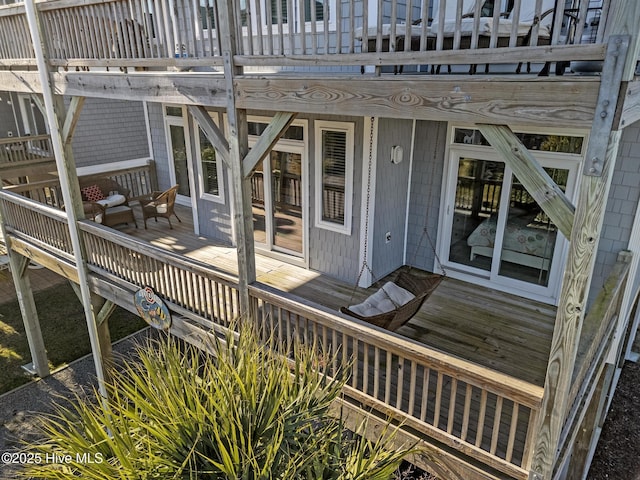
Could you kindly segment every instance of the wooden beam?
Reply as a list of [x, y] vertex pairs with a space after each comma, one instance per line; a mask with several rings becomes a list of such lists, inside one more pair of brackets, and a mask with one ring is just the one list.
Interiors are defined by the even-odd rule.
[[38, 248], [31, 243], [26, 242], [10, 235], [4, 238], [11, 238], [11, 249], [23, 256], [68, 279], [75, 283], [79, 282], [78, 274], [76, 266], [68, 261], [54, 256], [49, 253]]
[[[235, 77], [234, 83], [237, 94], [237, 108], [311, 114], [345, 112], [357, 116], [377, 116], [409, 119], [535, 126], [561, 125], [573, 128], [590, 128], [595, 110], [600, 78], [596, 77], [570, 77], [474, 76], [454, 77], [442, 75], [424, 76], [371, 77], [358, 75], [313, 76], [295, 77], [279, 74], [259, 77]], [[142, 74], [119, 74], [96, 72], [56, 72], [53, 76], [57, 93], [66, 95], [208, 106], [225, 108], [227, 101], [224, 79], [219, 75], [149, 72]], [[42, 90], [32, 72], [0, 72], [0, 82], [6, 90], [30, 93]]]
[[231, 162], [229, 156], [229, 144], [224, 135], [209, 115], [206, 109], [202, 105], [195, 106], [189, 104], [188, 109], [189, 112], [196, 121], [216, 150], [224, 164], [229, 168], [231, 167]]
[[[638, 28], [640, 24], [640, 2], [630, 2], [626, 0], [611, 0], [610, 3], [606, 27], [604, 35], [609, 38], [610, 43], [612, 36], [624, 35], [628, 37], [628, 58], [634, 60], [626, 62], [622, 76], [622, 81], [630, 81], [635, 77], [636, 61], [640, 55], [640, 32]], [[605, 58], [608, 58], [609, 53], [607, 53]]]
[[41, 95], [33, 94], [30, 95], [31, 100], [35, 103], [37, 107], [43, 116], [44, 117], [46, 117], [46, 112], [44, 104]]
[[71, 99], [71, 102], [67, 112], [63, 127], [61, 133], [62, 139], [65, 145], [70, 145], [77, 123], [79, 120], [83, 105], [84, 105], [85, 97], [80, 97], [76, 96]]
[[570, 239], [574, 216], [575, 208], [564, 193], [511, 130], [508, 126], [482, 125], [477, 125], [481, 133], [498, 152], [525, 188], [560, 231], [566, 238]]
[[311, 64], [315, 65], [332, 66], [359, 65], [380, 66], [413, 65], [456, 65], [483, 64], [517, 64], [521, 62], [542, 63], [548, 62], [572, 61], [577, 59], [588, 60], [603, 60], [605, 53], [604, 44], [578, 44], [563, 45], [527, 46], [525, 51], [520, 47], [506, 47], [463, 49], [448, 49], [413, 51], [376, 52], [333, 55], [320, 54], [312, 55], [305, 54], [283, 55], [248, 55], [238, 56], [235, 60], [238, 65], [249, 66], [290, 66], [307, 67]]
[[[566, 417], [572, 378], [596, 255], [609, 192], [621, 137], [621, 130], [613, 131], [609, 120], [606, 116], [595, 115], [587, 151], [594, 151], [606, 133], [607, 137], [605, 154], [601, 161], [601, 175], [582, 174], [573, 227], [558, 308], [544, 388], [544, 396], [538, 421], [530, 473], [530, 480], [548, 480], [552, 478], [562, 431]], [[598, 98], [598, 106], [602, 99], [610, 98], [619, 91], [626, 62], [636, 62], [635, 58], [627, 58], [626, 52], [618, 51], [618, 55], [608, 55], [604, 63], [602, 76], [610, 76], [612, 80], [602, 82]], [[609, 49], [617, 49], [622, 45], [617, 42], [609, 45]]]
[[96, 321], [98, 325], [102, 325], [104, 323], [108, 321], [108, 320], [115, 310], [117, 306], [116, 304], [109, 300], [105, 300], [98, 313], [96, 317]]
[[565, 77], [537, 77], [533, 78], [468, 76], [463, 78], [443, 76], [398, 76], [394, 78], [361, 76], [303, 77], [287, 77], [281, 76], [256, 79], [247, 76], [236, 80], [239, 107], [262, 110], [332, 114], [343, 111], [355, 116], [374, 116], [424, 120], [538, 126], [559, 125], [578, 128], [590, 127], [595, 112], [599, 83], [592, 78], [573, 78], [568, 82]]
[[10, 179], [23, 176], [48, 175], [56, 171], [55, 159], [51, 157], [52, 158], [45, 158], [37, 160], [21, 162], [17, 165], [10, 163], [0, 164], [0, 176], [4, 179]]
[[256, 143], [244, 158], [242, 167], [244, 176], [249, 177], [256, 165], [266, 157], [296, 117], [296, 113], [291, 113], [277, 112], [274, 117]]

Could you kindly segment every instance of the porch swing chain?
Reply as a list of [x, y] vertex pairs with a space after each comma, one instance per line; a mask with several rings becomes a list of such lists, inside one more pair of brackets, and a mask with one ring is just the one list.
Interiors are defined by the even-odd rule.
[[[364, 231], [363, 254], [363, 261], [354, 286], [349, 303], [352, 303], [352, 301], [365, 269], [368, 271], [374, 284], [377, 280], [372, 270], [367, 261], [368, 255], [368, 235], [370, 215], [371, 185], [373, 150], [374, 124], [375, 118], [371, 116], [370, 121], [369, 143], [368, 160], [367, 183]], [[383, 294], [389, 299], [396, 309], [400, 307], [390, 296], [386, 290], [382, 288]]]
[[[428, 209], [426, 209], [424, 225], [423, 224], [422, 234], [414, 251], [412, 259], [410, 260], [409, 271], [412, 269], [411, 264], [415, 264], [418, 252], [421, 248], [423, 240], [426, 237], [430, 247], [434, 255], [434, 257], [443, 276], [447, 277], [447, 272], [440, 259], [435, 245], [431, 237], [428, 232], [427, 224], [429, 217]], [[439, 121], [436, 131], [436, 140], [432, 158], [432, 165], [429, 189], [428, 196], [429, 196], [428, 200], [430, 201], [433, 188], [433, 183], [435, 178], [437, 162], [436, 158], [438, 154], [440, 145], [440, 138], [441, 124]]]
[[356, 286], [354, 289], [359, 285], [360, 281], [366, 267], [373, 280], [374, 275], [367, 261], [368, 255], [368, 240], [369, 218], [371, 194], [372, 157], [374, 129], [374, 117], [371, 117], [370, 122], [369, 148], [368, 155], [367, 187], [366, 196], [365, 217], [364, 232], [363, 255], [363, 260], [362, 265], [356, 280]]

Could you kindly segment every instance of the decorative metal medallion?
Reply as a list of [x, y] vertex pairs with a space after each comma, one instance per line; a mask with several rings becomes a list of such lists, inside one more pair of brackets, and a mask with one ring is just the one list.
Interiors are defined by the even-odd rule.
[[160, 297], [158, 297], [151, 287], [146, 287], [141, 289], [134, 294], [134, 304], [139, 314], [148, 324], [157, 329], [166, 330], [171, 326], [171, 315], [169, 310]]

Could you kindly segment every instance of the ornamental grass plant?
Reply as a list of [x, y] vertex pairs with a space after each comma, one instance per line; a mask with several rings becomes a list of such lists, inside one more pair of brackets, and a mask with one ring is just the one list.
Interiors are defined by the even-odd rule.
[[346, 376], [329, 378], [317, 372], [318, 357], [298, 345], [293, 356], [286, 358], [260, 344], [250, 328], [244, 328], [239, 335], [230, 333], [211, 344], [214, 356], [169, 337], [139, 347], [136, 358], [125, 362], [124, 367], [114, 374], [108, 386], [110, 398], [107, 409], [104, 402], [77, 401], [73, 407], [59, 407], [57, 414], [44, 420], [42, 426], [44, 442], [28, 447], [27, 452], [42, 462], [28, 465], [21, 473], [24, 477], [48, 479], [170, 479], [307, 479], [376, 480], [391, 479], [410, 448], [395, 450], [388, 448], [393, 437], [392, 428], [375, 443], [348, 431], [342, 421], [329, 414], [331, 404], [339, 395]]

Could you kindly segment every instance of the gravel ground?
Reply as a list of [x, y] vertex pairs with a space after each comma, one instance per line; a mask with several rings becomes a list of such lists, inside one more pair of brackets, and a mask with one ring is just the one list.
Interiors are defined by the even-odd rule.
[[[88, 355], [60, 369], [49, 377], [32, 382], [0, 396], [0, 453], [17, 451], [23, 443], [34, 439], [37, 432], [36, 426], [38, 415], [53, 412], [52, 400], [59, 404], [63, 404], [77, 397], [94, 397], [94, 388], [98, 387], [95, 378], [95, 368], [92, 356]], [[121, 358], [132, 353], [135, 343], [154, 333], [149, 329], [145, 329], [133, 335], [114, 343], [113, 350], [116, 361]], [[0, 480], [13, 479], [15, 471], [10, 465], [0, 463]]]

